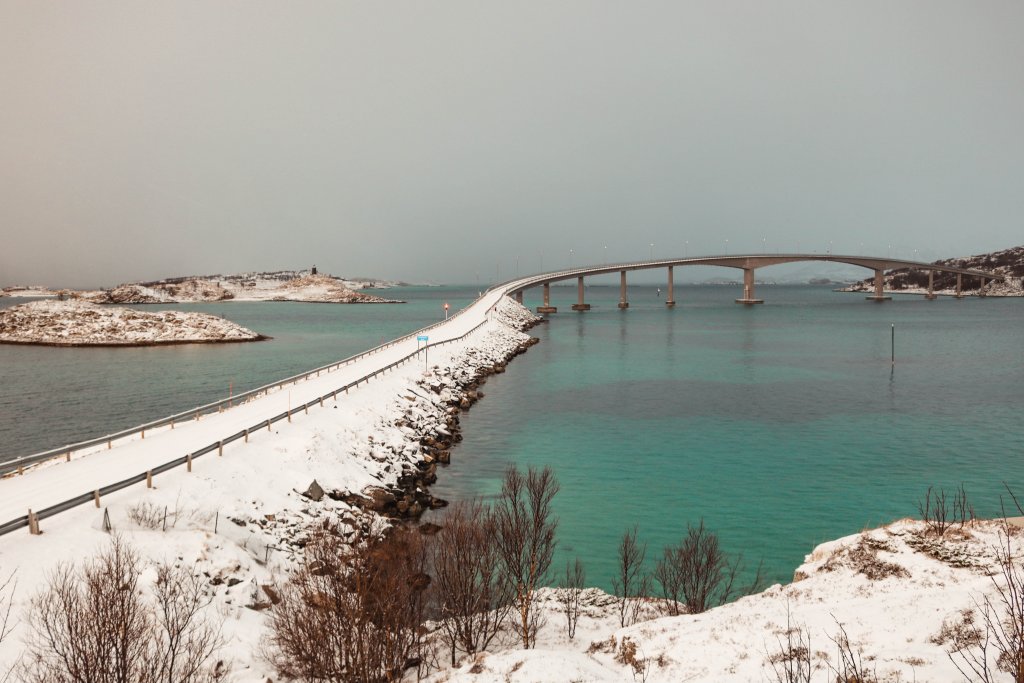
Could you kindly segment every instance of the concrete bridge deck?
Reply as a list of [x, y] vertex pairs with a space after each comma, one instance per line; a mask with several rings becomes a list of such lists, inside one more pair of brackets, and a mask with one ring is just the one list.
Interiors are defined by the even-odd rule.
[[667, 268], [668, 295], [665, 304], [670, 307], [674, 306], [674, 268], [689, 266], [715, 266], [742, 269], [744, 278], [743, 293], [736, 303], [749, 304], [764, 303], [756, 297], [754, 272], [758, 268], [787, 263], [812, 261], [842, 263], [864, 267], [874, 272], [874, 293], [866, 299], [879, 302], [892, 298], [882, 295], [885, 270], [906, 269], [926, 271], [929, 275], [927, 298], [935, 299], [933, 283], [935, 272], [957, 274], [956, 297], [962, 297], [963, 276], [980, 279], [979, 296], [984, 296], [986, 284], [991, 281], [1003, 281], [1003, 275], [972, 269], [957, 268], [933, 263], [878, 257], [824, 254], [759, 254], [710, 256], [674, 259], [661, 259], [584, 267], [541, 274], [508, 282], [502, 285], [521, 302], [523, 290], [541, 285], [544, 290], [544, 304], [537, 309], [542, 313], [552, 313], [558, 310], [550, 304], [550, 284], [556, 282], [577, 278], [577, 303], [572, 306], [572, 310], [585, 311], [591, 307], [584, 300], [584, 277], [620, 273], [620, 293], [619, 308], [628, 308], [627, 271]]

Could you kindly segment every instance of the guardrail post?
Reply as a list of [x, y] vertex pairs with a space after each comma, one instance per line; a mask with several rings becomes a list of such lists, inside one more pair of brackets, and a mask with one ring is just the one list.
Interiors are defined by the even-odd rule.
[[244, 442], [247, 443], [248, 443], [249, 434], [249, 430], [250, 429], [246, 428], [244, 434]]
[[146, 476], [147, 488], [152, 488], [152, 471], [147, 469]]
[[112, 440], [108, 439], [107, 443], [108, 447], [108, 450], [112, 448]]
[[41, 533], [39, 526], [38, 518], [36, 514], [29, 508], [28, 513], [29, 530], [31, 535], [40, 535]]
[[320, 407], [323, 407], [323, 399], [322, 395], [319, 399], [319, 403]]
[[94, 501], [96, 509], [101, 507], [101, 503], [100, 494], [98, 489], [94, 490]]
[[69, 450], [65, 455], [65, 460], [66, 462], [70, 462], [71, 460], [71, 451]]
[[195, 420], [198, 421], [199, 419], [199, 411], [197, 410], [195, 414]]
[[304, 407], [304, 413], [308, 415], [308, 404], [305, 404]]
[[141, 435], [141, 439], [144, 439], [145, 437], [145, 429], [141, 429], [143, 430], [140, 430]]
[[271, 430], [271, 421], [268, 419], [266, 422], [266, 424], [268, 432], [272, 431]]
[[18, 476], [23, 475], [24, 471], [24, 467], [20, 465], [18, 467]]
[[170, 427], [173, 431], [175, 424], [175, 423], [174, 419], [171, 419], [170, 426]]
[[292, 412], [290, 408], [289, 409], [287, 415], [288, 422], [291, 423]]
[[192, 471], [192, 455], [193, 454], [189, 453], [186, 456], [186, 460], [187, 472], [191, 473]]
[[223, 440], [218, 441], [218, 456], [222, 456], [223, 454]]

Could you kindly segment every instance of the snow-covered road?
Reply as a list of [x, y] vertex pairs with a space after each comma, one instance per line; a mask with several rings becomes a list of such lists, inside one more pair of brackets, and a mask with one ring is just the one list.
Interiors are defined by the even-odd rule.
[[[26, 515], [29, 509], [38, 511], [141, 473], [200, 449], [325, 395], [415, 353], [421, 344], [414, 335], [397, 343], [362, 356], [330, 372], [326, 371], [250, 400], [219, 413], [204, 415], [201, 419], [145, 432], [145, 439], [138, 434], [115, 441], [110, 449], [101, 445], [85, 451], [76, 451], [71, 462], [55, 462], [0, 480], [0, 524]], [[488, 292], [461, 312], [427, 332], [431, 345], [453, 340], [465, 335], [486, 320], [489, 313], [509, 288], [502, 287]], [[244, 447], [244, 442], [238, 441], [225, 446], [225, 450]], [[260, 432], [254, 432], [252, 438], [260, 438]], [[355, 394], [361, 389], [353, 388], [350, 393]]]

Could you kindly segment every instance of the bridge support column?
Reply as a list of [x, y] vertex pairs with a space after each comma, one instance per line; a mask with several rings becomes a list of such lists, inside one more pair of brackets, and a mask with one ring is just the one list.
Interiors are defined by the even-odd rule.
[[590, 310], [591, 306], [588, 304], [584, 303], [584, 279], [581, 275], [578, 279], [578, 302], [571, 307], [573, 311], [583, 311]]
[[978, 297], [986, 297], [986, 278], [982, 277], [981, 282], [980, 288], [978, 293]]
[[934, 271], [929, 270], [928, 289], [925, 298], [929, 300], [933, 300], [937, 298], [934, 292]]
[[755, 287], [754, 268], [744, 268], [744, 283], [743, 298], [735, 299], [736, 303], [751, 305], [752, 304], [762, 304], [764, 301], [755, 297]]
[[524, 294], [522, 290], [516, 292], [515, 297], [515, 301], [516, 299], [517, 303], [522, 304], [523, 302]]
[[620, 271], [620, 299], [618, 305], [618, 309], [625, 309], [629, 307], [627, 296], [627, 286], [626, 271]]
[[879, 302], [891, 300], [891, 296], [883, 296], [884, 272], [882, 269], [875, 269], [874, 282], [874, 295], [865, 298], [868, 300]]
[[956, 293], [955, 296], [958, 300], [963, 298], [962, 287], [962, 273], [957, 273]]
[[675, 306], [674, 293], [674, 279], [673, 266], [668, 266], [667, 298], [665, 303], [667, 307], [671, 308]]
[[536, 308], [538, 313], [557, 313], [557, 308], [550, 305], [550, 283], [544, 283], [543, 288], [543, 305]]

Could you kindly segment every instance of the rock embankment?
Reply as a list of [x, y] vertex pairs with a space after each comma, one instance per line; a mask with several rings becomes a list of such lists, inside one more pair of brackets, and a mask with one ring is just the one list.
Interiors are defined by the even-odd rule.
[[70, 346], [137, 346], [194, 343], [220, 343], [258, 341], [268, 338], [220, 317], [201, 313], [172, 311], [154, 312], [143, 312], [125, 308], [112, 308], [79, 301], [38, 301], [16, 306], [0, 311], [0, 343]]

